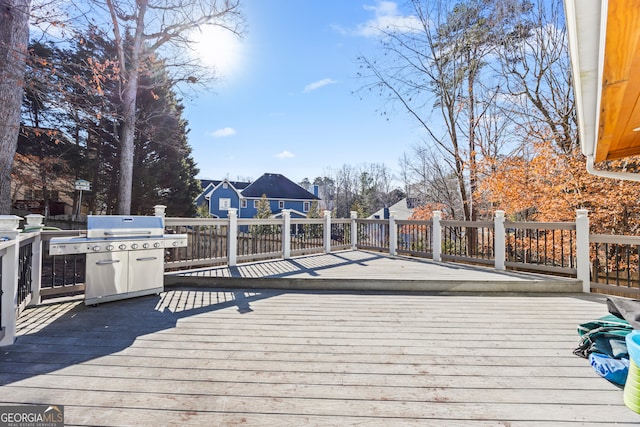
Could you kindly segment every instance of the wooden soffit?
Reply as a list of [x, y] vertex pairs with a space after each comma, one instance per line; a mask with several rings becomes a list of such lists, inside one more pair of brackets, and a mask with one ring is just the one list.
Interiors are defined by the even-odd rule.
[[618, 159], [640, 154], [640, 0], [609, 0], [607, 5], [605, 42], [598, 130], [595, 151], [595, 161]]

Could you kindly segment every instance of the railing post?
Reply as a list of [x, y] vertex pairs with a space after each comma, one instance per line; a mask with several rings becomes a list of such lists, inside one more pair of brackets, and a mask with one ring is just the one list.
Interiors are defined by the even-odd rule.
[[228, 266], [237, 266], [237, 252], [238, 244], [237, 240], [238, 236], [238, 229], [237, 208], [228, 208], [228, 217], [229, 221], [228, 228]]
[[290, 217], [291, 209], [282, 209], [283, 227], [282, 235], [283, 243], [283, 258], [288, 260], [291, 256], [291, 215]]
[[166, 214], [166, 206], [164, 205], [155, 205], [154, 208], [154, 216], [161, 217], [162, 219], [162, 227], [164, 230], [165, 226], [165, 219], [164, 221]]
[[495, 213], [494, 222], [494, 255], [495, 269], [500, 270], [505, 270], [506, 248], [505, 216], [505, 212], [501, 210], [497, 210]]
[[441, 226], [440, 222], [442, 218], [442, 211], [433, 211], [432, 226], [432, 244], [433, 260], [439, 262], [441, 261], [441, 247], [442, 243]]
[[397, 229], [394, 215], [392, 213], [389, 217], [389, 252], [391, 256], [395, 256], [397, 253]]
[[331, 210], [324, 210], [323, 214], [324, 216], [324, 228], [323, 232], [324, 248], [324, 253], [331, 253]]
[[358, 215], [356, 211], [350, 211], [351, 225], [351, 249], [356, 251], [357, 247], [358, 240], [357, 225], [357, 221]]
[[582, 288], [583, 292], [588, 293], [590, 292], [590, 258], [589, 225], [588, 210], [584, 209], [576, 210], [576, 249], [577, 279], [582, 281], [583, 286]]
[[15, 341], [18, 301], [18, 279], [19, 251], [18, 226], [21, 218], [13, 215], [0, 215], [0, 238], [3, 240], [7, 239], [13, 243], [7, 248], [5, 254], [0, 258], [2, 263], [2, 274], [1, 278], [2, 294], [1, 302], [2, 306], [1, 314], [0, 325], [4, 330], [4, 334], [0, 339], [0, 346], [5, 346], [12, 345]]

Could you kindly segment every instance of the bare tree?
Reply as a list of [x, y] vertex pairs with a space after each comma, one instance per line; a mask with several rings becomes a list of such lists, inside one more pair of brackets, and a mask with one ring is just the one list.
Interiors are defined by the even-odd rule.
[[487, 103], [501, 82], [485, 72], [487, 63], [495, 57], [494, 52], [502, 43], [504, 33], [510, 31], [519, 16], [528, 7], [528, 3], [517, 0], [461, 0], [456, 3], [444, 0], [409, 0], [407, 11], [409, 16], [401, 21], [412, 25], [392, 25], [380, 29], [383, 54], [377, 58], [360, 57], [361, 77], [368, 81], [362, 89], [376, 91], [379, 95], [404, 109], [426, 132], [429, 144], [437, 148], [441, 156], [451, 167], [457, 182], [465, 220], [476, 219], [477, 211], [474, 199], [477, 180], [477, 160], [479, 151], [478, 124], [486, 110]]
[[[117, 49], [119, 67], [120, 91], [123, 108], [121, 120], [122, 126], [118, 134], [120, 146], [120, 169], [117, 213], [122, 214], [130, 213], [133, 175], [134, 139], [136, 124], [136, 102], [140, 73], [146, 58], [159, 52], [163, 49], [172, 48], [174, 52], [189, 48], [190, 35], [201, 26], [214, 25], [222, 27], [238, 35], [242, 33], [242, 17], [239, 0], [177, 0], [173, 1], [151, 0], [104, 0], [110, 18]], [[177, 64], [168, 58], [167, 63], [193, 70], [194, 62], [184, 62]], [[198, 81], [193, 75], [188, 75], [183, 78], [188, 81]], [[176, 53], [174, 60], [181, 57]]]
[[406, 192], [409, 197], [416, 199], [421, 206], [429, 203], [446, 205], [450, 217], [455, 219], [462, 216], [462, 205], [460, 201], [455, 173], [451, 166], [441, 157], [437, 151], [423, 144], [412, 145], [410, 154], [404, 154], [399, 164], [404, 171], [408, 183]]
[[554, 140], [556, 148], [567, 155], [578, 145], [577, 122], [567, 36], [564, 18], [562, 0], [554, 0], [545, 2], [541, 1], [525, 15], [520, 29], [511, 33], [499, 51], [501, 72], [505, 77], [505, 91], [509, 97], [511, 112], [516, 119], [523, 134], [533, 140], [542, 141]]
[[24, 75], [26, 64], [26, 57], [29, 34], [28, 28], [30, 8], [30, 0], [0, 0], [0, 214], [11, 214], [11, 174], [13, 161], [17, 147], [24, 82]]

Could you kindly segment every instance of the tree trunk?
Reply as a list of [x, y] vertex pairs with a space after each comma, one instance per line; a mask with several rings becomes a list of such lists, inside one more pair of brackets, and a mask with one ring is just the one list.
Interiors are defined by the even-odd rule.
[[145, 27], [144, 22], [147, 5], [147, 0], [137, 0], [136, 30], [130, 53], [130, 62], [125, 61], [125, 44], [121, 38], [113, 7], [109, 1], [112, 14], [116, 41], [122, 76], [121, 77], [124, 81], [123, 100], [124, 106], [123, 110], [120, 158], [120, 175], [118, 193], [117, 213], [121, 215], [129, 215], [131, 211], [133, 179], [134, 147], [136, 123], [136, 108], [138, 84], [140, 71], [141, 57], [144, 47], [143, 36]]
[[137, 70], [133, 69], [129, 74], [129, 79], [126, 84], [125, 91], [123, 99], [125, 106], [123, 114], [123, 124], [122, 133], [120, 141], [120, 171], [118, 192], [117, 213], [121, 215], [129, 215], [131, 210], [133, 177], [134, 149], [134, 144], [136, 117], [135, 104], [136, 106], [137, 80]]
[[11, 214], [11, 171], [16, 150], [20, 123], [21, 105], [22, 101], [27, 48], [29, 32], [28, 28], [30, 4], [30, 0], [0, 0], [0, 214]]

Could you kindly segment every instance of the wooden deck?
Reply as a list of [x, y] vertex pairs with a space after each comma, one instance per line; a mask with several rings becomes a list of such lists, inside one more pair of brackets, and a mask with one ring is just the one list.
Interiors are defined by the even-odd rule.
[[262, 290], [175, 289], [162, 294], [88, 307], [79, 301], [47, 305], [25, 310], [19, 321], [19, 337], [15, 345], [0, 349], [0, 405], [34, 403], [64, 405], [66, 425], [221, 426], [249, 425], [270, 426], [337, 425], [504, 426], [579, 426], [638, 425], [640, 416], [623, 406], [623, 392], [595, 374], [587, 361], [571, 354], [577, 343], [576, 324], [607, 314], [602, 298], [592, 295], [457, 294], [342, 292]]

